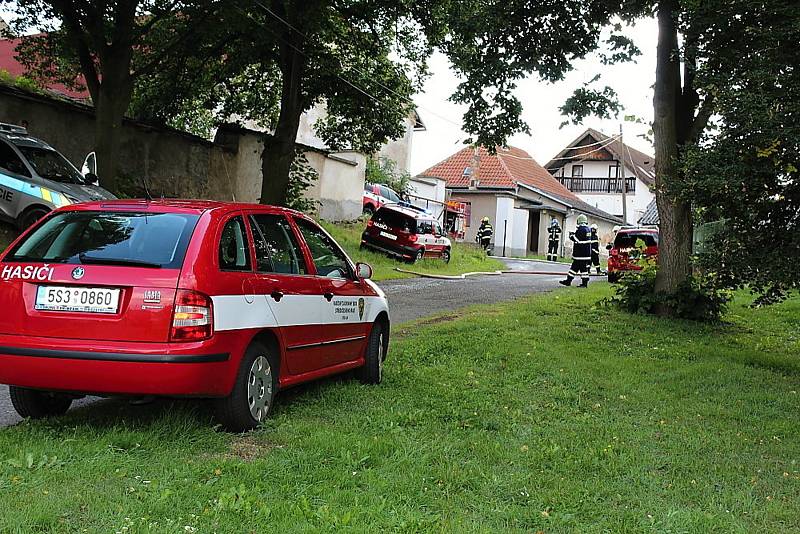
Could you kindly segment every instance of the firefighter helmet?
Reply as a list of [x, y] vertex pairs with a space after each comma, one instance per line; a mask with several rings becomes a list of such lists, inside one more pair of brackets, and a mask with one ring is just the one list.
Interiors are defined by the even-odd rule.
[[558, 226], [558, 222], [556, 218], [552, 218], [551, 223], [551, 227], [553, 227]]
[[580, 214], [577, 218], [577, 225], [587, 225], [588, 223], [588, 219], [586, 215], [584, 214]]
[[590, 226], [591, 229], [596, 231], [597, 229], [598, 231], [598, 225], [595, 223]]
[[483, 217], [481, 221], [483, 223], [489, 223], [489, 218], [487, 217]]

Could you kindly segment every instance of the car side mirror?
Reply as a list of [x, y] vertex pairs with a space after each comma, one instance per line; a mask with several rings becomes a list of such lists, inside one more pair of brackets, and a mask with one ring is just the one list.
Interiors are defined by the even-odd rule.
[[611, 250], [613, 247], [613, 245], [609, 243], [609, 244], [606, 245], [606, 250]]
[[356, 274], [359, 279], [368, 279], [372, 278], [373, 274], [372, 268], [369, 264], [360, 262], [356, 264]]
[[83, 173], [85, 177], [89, 174], [97, 174], [97, 160], [95, 152], [90, 152], [85, 158], [84, 162], [81, 169], [82, 175]]
[[89, 184], [95, 186], [99, 186], [99, 178], [96, 174], [92, 173], [87, 173], [83, 176]]

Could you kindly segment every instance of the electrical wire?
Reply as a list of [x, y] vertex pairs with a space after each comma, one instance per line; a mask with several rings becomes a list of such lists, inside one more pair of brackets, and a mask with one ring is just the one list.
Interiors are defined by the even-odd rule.
[[[423, 110], [427, 113], [440, 119], [456, 127], [463, 133], [463, 125], [427, 108], [418, 105], [410, 98], [395, 91], [389, 87], [377, 80], [372, 79], [371, 81], [384, 90], [401, 99], [415, 107]], [[265, 10], [269, 14], [277, 20], [288, 27], [306, 40], [311, 41], [312, 39], [277, 14], [261, 2], [257, 0], [254, 2]], [[370, 79], [370, 75], [356, 67], [350, 66], [349, 68], [356, 72], [365, 78]], [[337, 74], [338, 78], [352, 86], [353, 84], [341, 76]], [[261, 25], [261, 23], [248, 15], [253, 21]], [[300, 53], [307, 57], [303, 52], [294, 48]], [[374, 99], [379, 98], [373, 95], [370, 95]]]
[[[371, 81], [381, 88], [409, 104], [458, 128], [463, 134], [463, 124], [458, 123], [427, 108], [418, 105], [410, 98], [397, 92], [379, 81], [374, 79]], [[254, 2], [275, 19], [286, 26], [307, 41], [312, 41], [311, 38], [258, 0]], [[389, 105], [377, 96], [370, 93], [366, 90], [339, 74], [335, 74], [337, 78], [370, 99], [381, 105]], [[252, 21], [270, 31], [284, 43], [305, 57], [311, 59], [304, 52], [292, 44], [284, 40], [271, 29], [240, 8], [236, 8]], [[620, 136], [613, 136], [605, 140], [585, 145], [570, 147], [570, 151], [590, 147], [605, 143], [600, 147], [583, 155], [587, 155], [596, 152], [610, 145], [613, 141], [618, 140]], [[372, 78], [368, 73], [350, 65], [351, 69], [367, 79]], [[534, 160], [534, 158], [528, 158], [506, 154], [505, 156], [523, 160]], [[563, 159], [567, 160], [575, 158], [554, 158], [550, 161]]]
[[[574, 160], [580, 157], [586, 156], [604, 149], [619, 139], [619, 136], [614, 136], [602, 141], [604, 144], [591, 151], [576, 156], [568, 157], [554, 158], [549, 161], [568, 160]], [[526, 160], [537, 161], [532, 157], [524, 157], [506, 153], [502, 154], [498, 152], [498, 155], [519, 160]], [[598, 143], [592, 143], [594, 144], [574, 147], [569, 147], [568, 150], [574, 150], [594, 146]]]

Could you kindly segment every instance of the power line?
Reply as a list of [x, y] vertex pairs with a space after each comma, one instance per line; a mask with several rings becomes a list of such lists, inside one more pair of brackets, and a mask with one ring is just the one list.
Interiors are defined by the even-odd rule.
[[[440, 119], [458, 128], [460, 132], [464, 133], [463, 124], [454, 121], [427, 108], [417, 105], [411, 98], [401, 94], [377, 80], [371, 78], [369, 74], [351, 65], [349, 68], [377, 85], [381, 88], [416, 108], [422, 109], [427, 113]], [[254, 2], [275, 19], [286, 26], [307, 41], [313, 41], [310, 37], [258, 0]], [[379, 104], [389, 106], [379, 97], [372, 94], [340, 74], [335, 74], [336, 77], [352, 88]], [[242, 9], [236, 8], [255, 23], [271, 32], [285, 44], [305, 57], [310, 59], [307, 54], [289, 42], [285, 40], [273, 30]], [[569, 148], [573, 150], [593, 147], [606, 141], [597, 141], [599, 142]], [[600, 150], [610, 145], [617, 137], [609, 137], [609, 142], [594, 150], [583, 155], [587, 155]], [[505, 154], [505, 155], [513, 158], [534, 160], [534, 158], [526, 158]], [[553, 160], [568, 159], [574, 158], [553, 158]]]
[[[427, 113], [447, 122], [456, 127], [463, 132], [463, 125], [452, 120], [431, 110], [418, 105], [410, 98], [397, 92], [379, 81], [372, 79], [371, 81], [386, 91], [412, 105], [417, 108], [422, 109]], [[258, 0], [254, 2], [261, 7], [269, 14], [277, 20], [285, 25], [309, 42], [313, 40], [312, 39], [273, 11], [268, 7]], [[353, 66], [348, 67], [365, 78], [369, 79], [372, 77], [365, 72]], [[255, 23], [262, 24], [251, 17], [250, 17]], [[336, 76], [349, 83], [339, 75]], [[304, 55], [303, 52], [294, 48], [300, 53]], [[372, 98], [378, 98], [371, 94]]]
[[[614, 136], [602, 141], [603, 145], [598, 147], [595, 149], [577, 156], [554, 158], [549, 161], [566, 160], [573, 160], [577, 157], [584, 156], [597, 152], [609, 146], [618, 139], [618, 136]], [[503, 157], [507, 157], [520, 160], [526, 160], [537, 161], [532, 157], [524, 157], [506, 153], [502, 154], [497, 153]], [[569, 147], [569, 150], [574, 150], [584, 148], [588, 148], [596, 145], [599, 143], [594, 143], [592, 144], [573, 147]]]

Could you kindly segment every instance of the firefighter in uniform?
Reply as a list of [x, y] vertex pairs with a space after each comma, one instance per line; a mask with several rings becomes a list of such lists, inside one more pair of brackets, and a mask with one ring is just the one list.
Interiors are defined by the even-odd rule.
[[476, 239], [484, 250], [488, 252], [490, 246], [490, 242], [493, 235], [493, 228], [490, 222], [488, 217], [485, 217], [481, 220], [481, 224], [477, 232]]
[[582, 282], [580, 287], [588, 287], [589, 275], [591, 260], [591, 231], [588, 225], [588, 220], [586, 215], [582, 214], [577, 217], [577, 227], [576, 231], [569, 234], [569, 239], [574, 242], [572, 257], [572, 263], [566, 279], [558, 282], [566, 286], [570, 286], [574, 278], [580, 275]]
[[547, 260], [552, 261], [557, 261], [561, 230], [557, 220], [553, 218], [548, 229], [549, 238], [548, 239], [548, 245]]
[[597, 224], [592, 224], [590, 228], [591, 230], [591, 266], [595, 268], [598, 275], [601, 274], [600, 257], [600, 245], [599, 241], [598, 228]]

